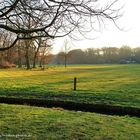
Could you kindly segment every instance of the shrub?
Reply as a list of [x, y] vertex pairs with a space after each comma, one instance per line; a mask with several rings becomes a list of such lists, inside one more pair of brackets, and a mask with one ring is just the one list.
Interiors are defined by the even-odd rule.
[[8, 68], [12, 68], [16, 67], [16, 65], [8, 62], [9, 61], [2, 61], [0, 64], [0, 68], [6, 68], [4, 69]]

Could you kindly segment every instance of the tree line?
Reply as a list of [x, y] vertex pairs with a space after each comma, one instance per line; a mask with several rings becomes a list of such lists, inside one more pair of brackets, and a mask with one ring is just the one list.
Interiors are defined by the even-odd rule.
[[25, 67], [28, 69], [38, 67], [44, 68], [45, 65], [50, 64], [55, 64], [59, 65], [59, 64], [63, 65], [72, 64], [125, 64], [136, 63], [140, 63], [140, 47], [134, 48], [132, 48], [128, 46], [123, 46], [119, 48], [115, 47], [92, 48], [89, 48], [84, 50], [80, 49], [76, 49], [64, 52], [61, 52], [56, 55], [51, 54], [51, 43], [47, 41], [40, 38], [39, 40], [30, 41], [26, 42], [26, 40], [18, 41], [17, 45], [13, 48], [12, 48], [0, 53], [0, 67], [3, 68], [7, 68], [11, 67], [16, 66], [20, 68]]
[[67, 56], [67, 64], [121, 64], [136, 63], [140, 63], [140, 47], [135, 48], [131, 48], [131, 47], [124, 45], [126, 46], [119, 47], [121, 48], [116, 47], [112, 47], [94, 48], [89, 48], [85, 50], [79, 49], [72, 50], [70, 51], [66, 54], [65, 52], [61, 52], [56, 55], [55, 58], [52, 63], [59, 64], [65, 64], [65, 56]]

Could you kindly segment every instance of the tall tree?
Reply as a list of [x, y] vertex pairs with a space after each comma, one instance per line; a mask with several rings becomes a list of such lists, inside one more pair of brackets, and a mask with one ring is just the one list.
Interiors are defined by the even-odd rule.
[[[0, 51], [3, 51], [10, 48], [14, 46], [19, 39], [31, 39], [39, 37], [43, 37], [52, 38], [59, 37], [67, 35], [69, 35], [73, 37], [72, 33], [77, 30], [80, 34], [85, 35], [85, 31], [89, 31], [90, 29], [94, 30], [95, 25], [102, 23], [106, 19], [113, 21], [115, 23], [116, 19], [120, 16], [118, 11], [121, 9], [117, 8], [117, 6], [118, 0], [113, 0], [107, 4], [98, 0], [44, 0], [1, 0], [0, 5], [0, 29], [4, 31], [6, 30], [14, 34], [13, 35], [12, 43], [6, 47], [0, 47]], [[31, 26], [31, 28], [27, 28], [26, 24], [26, 17], [30, 17], [30, 20], [34, 23], [36, 23]], [[36, 33], [40, 33], [39, 35]], [[116, 3], [116, 7], [115, 6]]]

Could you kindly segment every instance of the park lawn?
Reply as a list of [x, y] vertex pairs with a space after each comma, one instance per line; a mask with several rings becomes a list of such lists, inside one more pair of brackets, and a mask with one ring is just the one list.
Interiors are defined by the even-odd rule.
[[[31, 98], [55, 100], [59, 100], [79, 102], [90, 103], [103, 103], [107, 104], [116, 105], [136, 107], [140, 108], [140, 65], [136, 64], [129, 65], [76, 65], [68, 66], [65, 70], [64, 66], [51, 66], [47, 69], [43, 71], [36, 69], [28, 70], [22, 69], [18, 69], [0, 70], [0, 97], [10, 97], [27, 98]], [[77, 91], [73, 91], [73, 78], [77, 76]]]
[[50, 109], [35, 107], [26, 106], [12, 105], [0, 104], [0, 139], [5, 140], [13, 140], [17, 139], [28, 140], [140, 140], [140, 118], [125, 116], [121, 117], [117, 116], [110, 116], [93, 113], [77, 112], [71, 111], [67, 111], [60, 108], [56, 108]]

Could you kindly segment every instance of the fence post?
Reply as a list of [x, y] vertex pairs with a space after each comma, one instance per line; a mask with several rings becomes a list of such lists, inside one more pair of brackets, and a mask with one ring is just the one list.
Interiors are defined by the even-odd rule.
[[76, 91], [76, 87], [77, 79], [75, 76], [74, 81], [74, 91]]

